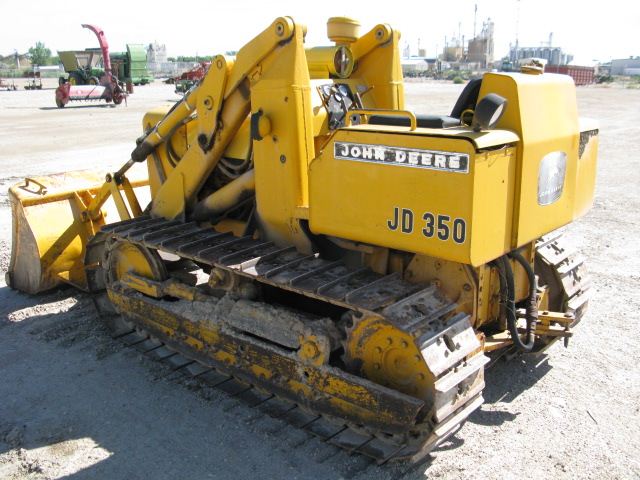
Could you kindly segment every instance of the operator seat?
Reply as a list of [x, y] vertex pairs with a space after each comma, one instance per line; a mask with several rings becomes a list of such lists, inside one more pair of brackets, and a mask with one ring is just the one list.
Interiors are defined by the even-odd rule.
[[[470, 80], [466, 85], [458, 98], [450, 115], [436, 115], [416, 114], [417, 126], [424, 128], [442, 128], [455, 127], [460, 125], [460, 117], [465, 110], [474, 108], [478, 99], [482, 78]], [[389, 115], [372, 115], [369, 119], [369, 124], [380, 125], [403, 126], [410, 126], [410, 122], [409, 118]]]

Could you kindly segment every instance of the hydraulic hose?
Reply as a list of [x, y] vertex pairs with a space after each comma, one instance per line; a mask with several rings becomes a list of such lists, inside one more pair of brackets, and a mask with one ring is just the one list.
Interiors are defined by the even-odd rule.
[[495, 262], [499, 272], [500, 282], [500, 295], [504, 306], [507, 322], [507, 326], [512, 338], [512, 340], [517, 349], [523, 352], [530, 352], [533, 348], [535, 341], [535, 330], [537, 323], [537, 299], [536, 294], [537, 286], [534, 272], [529, 263], [517, 252], [513, 252], [507, 255], [517, 261], [524, 269], [527, 275], [529, 283], [529, 294], [526, 307], [526, 319], [527, 325], [526, 329], [525, 340], [522, 340], [517, 329], [517, 320], [515, 304], [515, 289], [513, 272], [509, 259], [505, 256], [498, 258]]
[[534, 271], [529, 262], [517, 251], [513, 251], [508, 255], [521, 265], [527, 275], [529, 287], [529, 294], [525, 309], [526, 310], [525, 317], [527, 325], [525, 345], [530, 346], [529, 351], [532, 349], [535, 342], [535, 332], [538, 320], [537, 295], [537, 283]]

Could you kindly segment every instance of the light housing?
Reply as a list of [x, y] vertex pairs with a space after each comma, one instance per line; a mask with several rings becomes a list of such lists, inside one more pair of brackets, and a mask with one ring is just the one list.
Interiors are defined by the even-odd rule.
[[507, 105], [507, 100], [499, 95], [491, 93], [482, 98], [477, 104], [476, 106], [472, 123], [474, 131], [478, 132], [484, 129], [490, 129], [494, 127], [502, 116]]
[[552, 204], [561, 197], [563, 190], [566, 173], [567, 156], [565, 152], [559, 151], [555, 151], [545, 155], [542, 159], [539, 166], [538, 179], [537, 199], [539, 205], [543, 206]]

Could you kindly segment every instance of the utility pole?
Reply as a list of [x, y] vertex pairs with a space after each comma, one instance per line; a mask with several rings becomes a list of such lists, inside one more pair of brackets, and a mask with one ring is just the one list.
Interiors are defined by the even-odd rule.
[[473, 39], [477, 38], [476, 37], [476, 32], [477, 14], [477, 2], [474, 7], [474, 22], [473, 35]]
[[448, 44], [447, 37], [445, 34], [444, 43], [443, 61], [448, 61]]
[[458, 57], [458, 51], [456, 48], [456, 61], [460, 61], [462, 56], [462, 52], [463, 46], [462, 48], [461, 31], [461, 22], [459, 22], [458, 27], [458, 32], [457, 43], [460, 48], [459, 53], [460, 51], [460, 55]]
[[516, 0], [516, 23], [515, 21], [516, 33], [514, 63], [518, 63], [519, 38], [519, 29], [520, 7], [520, 0]]
[[461, 56], [463, 61], [467, 60], [466, 59], [465, 54], [465, 37], [463, 34], [462, 38], [461, 49]]

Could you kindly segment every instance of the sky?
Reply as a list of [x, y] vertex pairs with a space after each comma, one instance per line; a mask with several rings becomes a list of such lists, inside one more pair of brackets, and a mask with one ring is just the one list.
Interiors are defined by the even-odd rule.
[[477, 4], [477, 32], [481, 30], [482, 22], [489, 18], [494, 22], [495, 59], [505, 56], [517, 37], [521, 47], [546, 45], [552, 31], [554, 44], [575, 57], [574, 64], [591, 64], [595, 62], [640, 55], [640, 2], [636, 0], [609, 0], [605, 2], [566, 0], [463, 0], [450, 1], [362, 0], [312, 2], [301, 0], [241, 0], [227, 1], [209, 0], [101, 2], [73, 2], [0, 0], [3, 21], [0, 30], [0, 55], [7, 55], [16, 51], [24, 53], [39, 40], [53, 51], [97, 47], [97, 42], [92, 32], [81, 27], [81, 23], [93, 23], [104, 30], [112, 51], [123, 51], [126, 43], [150, 43], [156, 41], [167, 46], [168, 56], [187, 55], [212, 55], [238, 49], [272, 22], [276, 17], [287, 15], [308, 26], [307, 42], [310, 46], [331, 44], [326, 37], [326, 20], [332, 16], [349, 16], [360, 21], [363, 34], [379, 23], [387, 23], [402, 33], [401, 45], [410, 44], [413, 54], [417, 54], [418, 43], [430, 57], [443, 49], [445, 39], [464, 35], [466, 41], [474, 35], [474, 9]]

